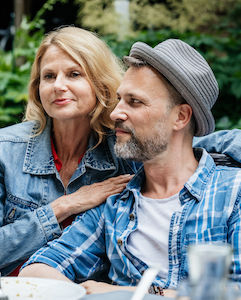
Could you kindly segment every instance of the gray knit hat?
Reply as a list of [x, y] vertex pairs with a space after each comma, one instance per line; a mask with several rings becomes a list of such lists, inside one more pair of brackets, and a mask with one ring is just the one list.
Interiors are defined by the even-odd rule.
[[196, 124], [195, 136], [201, 136], [214, 132], [215, 124], [211, 109], [215, 102], [218, 96], [218, 85], [214, 75], [210, 67], [206, 61], [196, 50], [186, 43], [177, 39], [169, 39], [160, 43], [155, 47], [153, 48], [142, 42], [138, 42], [134, 43], [130, 51], [130, 57], [142, 59], [166, 77], [192, 108]]

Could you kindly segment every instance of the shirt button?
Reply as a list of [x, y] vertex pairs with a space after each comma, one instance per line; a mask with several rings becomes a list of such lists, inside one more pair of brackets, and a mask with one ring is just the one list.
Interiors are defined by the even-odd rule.
[[132, 212], [129, 216], [129, 217], [132, 222], [135, 218], [134, 214]]
[[122, 246], [123, 242], [120, 238], [119, 240], [118, 238], [117, 243], [119, 246]]

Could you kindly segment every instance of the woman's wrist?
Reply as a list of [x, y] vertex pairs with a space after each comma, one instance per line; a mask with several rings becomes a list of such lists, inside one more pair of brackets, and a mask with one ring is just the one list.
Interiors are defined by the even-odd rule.
[[63, 196], [62, 196], [51, 203], [51, 206], [55, 215], [57, 219], [58, 223], [60, 223], [71, 215], [72, 215], [71, 209], [72, 209], [70, 205], [69, 206], [70, 202], [71, 201], [67, 201], [67, 197], [69, 197], [65, 195]]

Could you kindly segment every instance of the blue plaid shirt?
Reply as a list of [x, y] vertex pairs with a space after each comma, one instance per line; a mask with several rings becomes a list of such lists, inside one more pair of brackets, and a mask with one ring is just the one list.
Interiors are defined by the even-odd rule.
[[[51, 242], [45, 247], [36, 252], [25, 265], [37, 262], [47, 264], [57, 269], [70, 279], [77, 282], [90, 278], [102, 270], [110, 263], [108, 276], [115, 283], [121, 285], [136, 285], [139, 281], [141, 276], [148, 266], [128, 251], [127, 243], [128, 237], [138, 226], [138, 217], [137, 210], [141, 185], [145, 176], [143, 167], [129, 183], [124, 191], [120, 194], [109, 197], [106, 204], [86, 212], [83, 216], [78, 218], [72, 226], [68, 227], [62, 236], [57, 240]], [[233, 258], [230, 272], [234, 275], [236, 280], [241, 281], [241, 170], [237, 168], [232, 168], [217, 166], [205, 150], [196, 149], [195, 153], [199, 163], [197, 170], [190, 178], [179, 193], [179, 197], [182, 209], [173, 213], [170, 224], [169, 239], [169, 269], [167, 278], [156, 277], [154, 284], [166, 288], [175, 288], [180, 280], [186, 277], [188, 273], [187, 258], [187, 247], [191, 244], [206, 242], [218, 243], [222, 242], [231, 244], [233, 248]]]

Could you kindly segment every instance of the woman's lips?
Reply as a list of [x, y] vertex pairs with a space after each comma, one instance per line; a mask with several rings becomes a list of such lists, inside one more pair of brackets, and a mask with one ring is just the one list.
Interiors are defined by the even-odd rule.
[[59, 105], [64, 105], [70, 103], [72, 100], [68, 98], [64, 98], [60, 99], [55, 99], [53, 103]]

